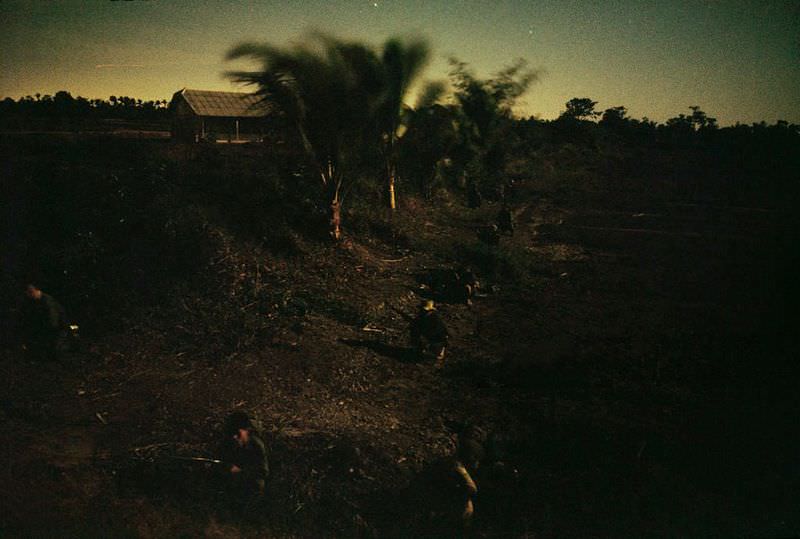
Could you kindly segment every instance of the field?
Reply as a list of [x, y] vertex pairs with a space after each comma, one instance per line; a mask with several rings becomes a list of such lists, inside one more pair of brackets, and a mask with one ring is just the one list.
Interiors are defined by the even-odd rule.
[[[497, 203], [468, 211], [460, 194], [444, 191], [428, 201], [409, 193], [390, 226], [382, 212], [354, 202], [345, 215], [346, 239], [336, 247], [298, 230], [303, 200], [277, 200], [284, 191], [275, 183], [250, 207], [233, 212], [238, 187], [222, 187], [225, 177], [249, 186], [241, 171], [263, 156], [245, 148], [214, 148], [217, 169], [193, 152], [156, 141], [117, 141], [106, 155], [101, 142], [70, 142], [58, 151], [59, 140], [5, 138], [2, 150], [12, 179], [27, 187], [6, 187], [5, 225], [16, 254], [73, 242], [75, 238], [42, 240], [54, 234], [47, 207], [71, 215], [80, 207], [101, 207], [93, 225], [105, 243], [74, 264], [72, 278], [51, 278], [52, 290], [82, 322], [83, 346], [57, 364], [28, 363], [12, 343], [2, 349], [2, 531], [4, 536], [168, 537], [439, 537], [456, 533], [429, 515], [441, 497], [429, 479], [437, 462], [452, 452], [455, 433], [466, 423], [477, 424], [501, 439], [508, 473], [479, 487], [473, 533], [477, 537], [771, 537], [800, 535], [796, 352], [796, 292], [790, 284], [796, 262], [797, 220], [790, 198], [752, 203], [694, 199], [662, 189], [555, 187], [556, 173], [521, 174], [510, 202], [518, 228], [492, 255], [475, 232], [496, 216]], [[272, 474], [265, 506], [242, 516], [218, 495], [208, 469], [169, 456], [211, 456], [224, 415], [239, 407], [256, 415], [271, 449]], [[483, 288], [472, 305], [442, 304], [439, 308], [454, 338], [443, 369], [421, 362], [407, 351], [407, 321], [427, 292], [419, 282], [430, 270], [466, 264], [475, 266]], [[92, 185], [84, 198], [48, 197], [44, 177], [62, 194], [84, 179]], [[284, 210], [286, 217], [253, 232], [248, 218]], [[128, 199], [110, 199], [104, 183], [113, 172]], [[123, 212], [131, 227], [114, 231], [110, 211]], [[11, 301], [16, 293], [7, 277], [2, 294]], [[88, 225], [76, 217], [71, 230], [85, 232]]]

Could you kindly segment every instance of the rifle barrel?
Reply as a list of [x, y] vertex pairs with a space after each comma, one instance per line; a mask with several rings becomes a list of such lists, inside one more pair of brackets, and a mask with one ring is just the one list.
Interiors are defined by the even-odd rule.
[[220, 460], [203, 457], [194, 457], [172, 456], [167, 457], [173, 460], [179, 460], [188, 461], [201, 462], [215, 464], [223, 464], [224, 462]]

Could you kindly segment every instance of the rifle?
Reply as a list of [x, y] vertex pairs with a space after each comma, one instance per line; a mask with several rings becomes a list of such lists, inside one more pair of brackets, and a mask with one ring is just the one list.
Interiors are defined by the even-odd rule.
[[414, 316], [410, 315], [407, 314], [397, 308], [393, 306], [390, 306], [392, 310], [398, 314], [407, 322], [412, 322], [415, 318]]
[[164, 457], [172, 460], [187, 461], [218, 465], [229, 464], [221, 460], [203, 457], [186, 457], [180, 456], [168, 455]]
[[225, 465], [233, 465], [222, 460], [212, 458], [197, 456], [166, 455], [162, 454], [153, 456], [145, 457], [137, 455], [130, 458], [131, 460], [149, 463], [156, 463], [159, 461], [175, 461], [201, 463], [207, 466], [212, 465], [216, 466]]

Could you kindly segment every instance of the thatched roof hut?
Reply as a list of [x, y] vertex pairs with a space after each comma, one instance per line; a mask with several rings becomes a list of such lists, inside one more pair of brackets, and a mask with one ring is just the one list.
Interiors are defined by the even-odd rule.
[[172, 138], [189, 141], [244, 142], [261, 140], [271, 108], [257, 95], [249, 93], [183, 89], [174, 94], [170, 103], [170, 109], [173, 115]]

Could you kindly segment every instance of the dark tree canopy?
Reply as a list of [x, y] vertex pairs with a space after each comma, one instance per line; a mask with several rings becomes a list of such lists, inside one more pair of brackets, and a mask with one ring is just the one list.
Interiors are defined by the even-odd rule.
[[566, 109], [562, 114], [562, 116], [578, 120], [592, 120], [601, 114], [594, 110], [597, 102], [587, 98], [579, 98], [575, 97], [566, 103]]

